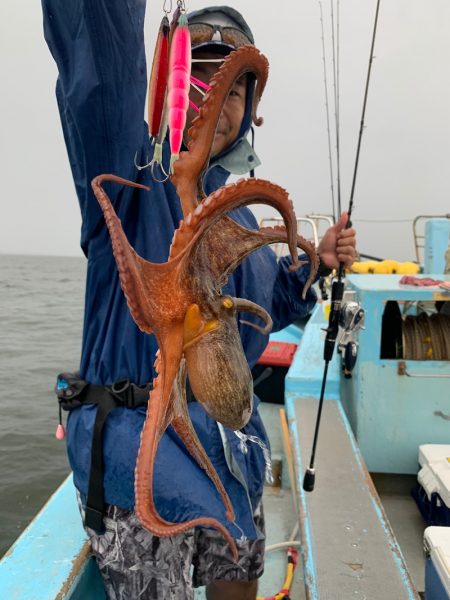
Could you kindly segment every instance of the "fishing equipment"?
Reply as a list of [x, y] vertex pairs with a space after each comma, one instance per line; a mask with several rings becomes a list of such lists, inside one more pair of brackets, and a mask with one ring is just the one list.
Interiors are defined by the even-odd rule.
[[430, 315], [421, 312], [417, 317], [410, 315], [405, 318], [402, 322], [403, 354], [402, 358], [413, 360], [436, 360], [445, 361], [450, 360], [450, 315], [438, 313]]
[[160, 131], [167, 85], [169, 62], [169, 35], [170, 27], [167, 15], [164, 15], [160, 25], [155, 48], [148, 91], [148, 123], [150, 136], [155, 139]]
[[[169, 25], [168, 15], [172, 9], [172, 1], [167, 9], [165, 0], [163, 7], [165, 14], [160, 24], [154, 54], [148, 92], [148, 121], [149, 131], [154, 147], [153, 159], [144, 166], [138, 165], [135, 158], [135, 167], [140, 170], [150, 167], [152, 176], [155, 181], [162, 182], [168, 181], [169, 175], [164, 168], [162, 161], [163, 155], [163, 143], [166, 137], [169, 118], [167, 101], [168, 91], [170, 49], [174, 34], [178, 27], [180, 17], [184, 9], [184, 3], [179, 0], [171, 22]], [[165, 176], [160, 180], [155, 173], [155, 166], [158, 166]]]
[[[340, 110], [339, 85], [339, 0], [337, 0], [336, 11], [336, 26], [335, 28], [334, 12], [334, 0], [331, 0], [331, 13], [332, 35], [332, 49], [333, 71], [334, 94], [335, 106], [335, 125], [336, 147], [337, 171], [337, 211], [338, 217], [341, 213], [341, 179], [340, 156], [340, 129], [339, 114]], [[336, 40], [335, 37], [335, 30], [336, 28]]]
[[[137, 164], [137, 153], [135, 157], [135, 167], [140, 170], [150, 167], [153, 179], [162, 182], [168, 180], [168, 175], [165, 170], [162, 163], [162, 144], [165, 138], [167, 130], [167, 112], [165, 107], [166, 103], [169, 62], [170, 37], [172, 25], [169, 24], [168, 15], [172, 9], [172, 2], [170, 2], [170, 7], [166, 9], [166, 0], [163, 6], [164, 16], [161, 22], [158, 33], [153, 57], [151, 73], [149, 80], [148, 93], [148, 122], [149, 134], [155, 147], [152, 160], [145, 165], [141, 166]], [[159, 166], [164, 175], [162, 180], [157, 178], [154, 171], [155, 166]]]
[[353, 301], [349, 301], [343, 304], [340, 317], [340, 333], [337, 341], [338, 351], [342, 357], [342, 367], [345, 378], [351, 378], [351, 373], [356, 363], [358, 344], [354, 337], [354, 333], [358, 330], [364, 328], [364, 318], [365, 314], [358, 302]]
[[[328, 96], [328, 90], [327, 73], [325, 55], [325, 49], [324, 26], [323, 19], [322, 2], [319, 0], [320, 17], [321, 25], [322, 54], [324, 78], [325, 110], [326, 109], [327, 134], [329, 159], [330, 181], [332, 205], [333, 222], [336, 222], [335, 194], [334, 191], [334, 179], [333, 164], [331, 148], [330, 120]], [[323, 296], [322, 294], [322, 299], [327, 299]]]
[[[380, 355], [382, 359], [427, 360], [436, 360], [443, 361], [450, 360], [450, 315], [442, 311], [430, 314], [423, 312], [416, 314], [407, 314], [402, 316], [398, 302], [394, 300], [388, 300], [383, 313], [381, 337], [381, 351]], [[411, 303], [404, 310], [408, 312], [418, 309]]]
[[[191, 86], [195, 89], [204, 97], [205, 93], [211, 89], [211, 86], [191, 75], [190, 78], [190, 82]], [[194, 102], [189, 99], [189, 103], [192, 108], [197, 112], [199, 112], [199, 108]]]
[[[333, 280], [331, 299], [331, 308], [324, 346], [324, 359], [325, 363], [318, 408], [313, 442], [309, 466], [305, 473], [303, 483], [303, 489], [308, 492], [313, 491], [315, 484], [315, 469], [314, 465], [321, 417], [323, 406], [326, 383], [329, 365], [332, 359], [340, 325], [344, 291], [344, 265], [341, 263], [338, 270], [337, 279]], [[363, 104], [353, 176], [348, 212], [348, 216], [347, 229], [350, 225], [354, 194], [364, 122], [368, 93], [378, 19], [380, 0], [377, 1], [367, 76]]]
[[167, 97], [169, 128], [169, 138], [171, 150], [170, 172], [173, 172], [173, 164], [179, 157], [183, 137], [183, 133], [186, 123], [186, 115], [189, 104], [190, 74], [191, 68], [191, 46], [190, 35], [186, 17], [181, 8], [182, 12], [178, 21], [178, 24], [174, 32], [170, 50], [168, 90]]

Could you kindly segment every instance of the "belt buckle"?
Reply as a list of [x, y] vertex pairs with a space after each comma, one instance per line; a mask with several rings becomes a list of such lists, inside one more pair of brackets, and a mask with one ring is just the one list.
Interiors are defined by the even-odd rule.
[[134, 408], [134, 399], [133, 388], [132, 384], [129, 379], [124, 379], [116, 381], [112, 384], [111, 389], [115, 397], [119, 399], [126, 407], [130, 408]]

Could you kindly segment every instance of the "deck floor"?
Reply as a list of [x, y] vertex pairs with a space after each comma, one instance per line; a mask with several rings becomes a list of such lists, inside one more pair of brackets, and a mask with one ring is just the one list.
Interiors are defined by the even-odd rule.
[[414, 584], [419, 592], [423, 592], [424, 586], [425, 567], [423, 545], [423, 535], [426, 525], [410, 493], [416, 482], [416, 477], [411, 475], [372, 474], [373, 480], [401, 549]]
[[[419, 593], [424, 590], [423, 532], [426, 526], [410, 494], [416, 480], [414, 476], [374, 474], [373, 479], [392, 527], [397, 538], [413, 581]], [[287, 467], [283, 463], [282, 488], [266, 487], [263, 500], [265, 508], [267, 543], [269, 545], [288, 539], [297, 519], [287, 473]], [[284, 580], [286, 564], [286, 553], [282, 549], [266, 554], [265, 572], [259, 582], [258, 596], [273, 596], [280, 588]], [[279, 405], [265, 403], [261, 404], [261, 412], [268, 429], [272, 450], [272, 456], [276, 459], [283, 456], [283, 450], [279, 419]], [[301, 559], [296, 567], [290, 600], [306, 600]], [[205, 600], [206, 596], [203, 588], [196, 590], [195, 600]]]

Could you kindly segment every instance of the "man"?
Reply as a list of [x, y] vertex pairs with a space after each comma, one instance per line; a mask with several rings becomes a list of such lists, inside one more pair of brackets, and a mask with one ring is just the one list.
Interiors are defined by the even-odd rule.
[[[137, 172], [132, 159], [143, 165], [152, 150], [143, 116], [146, 90], [146, 72], [143, 33], [145, 3], [141, 0], [75, 0], [69, 4], [51, 0], [42, 0], [45, 36], [59, 70], [56, 92], [64, 135], [82, 215], [81, 246], [88, 260], [84, 326], [79, 381], [61, 378], [58, 385], [62, 391], [85, 389], [82, 405], [70, 411], [67, 425], [68, 453], [80, 499], [82, 514], [109, 598], [176, 599], [193, 598], [193, 586], [206, 585], [208, 600], [224, 599], [243, 600], [256, 598], [257, 578], [262, 574], [264, 549], [261, 498], [266, 465], [264, 452], [269, 443], [256, 406], [244, 433], [259, 438], [259, 444], [248, 443], [245, 454], [236, 433], [215, 424], [193, 398], [188, 410], [200, 439], [225, 486], [236, 514], [236, 526], [224, 519], [224, 507], [212, 485], [170, 428], [162, 438], [155, 465], [154, 494], [158, 512], [169, 521], [185, 521], [205, 514], [220, 520], [238, 540], [239, 564], [233, 563], [227, 544], [216, 531], [201, 529], [169, 538], [157, 538], [142, 528], [134, 515], [134, 468], [143, 424], [148, 386], [155, 376], [153, 365], [157, 348], [154, 337], [142, 334], [131, 318], [120, 285], [103, 216], [89, 185], [94, 176], [109, 172], [151, 186], [150, 193], [112, 184], [107, 190], [129, 240], [139, 254], [152, 262], [166, 261], [172, 236], [183, 214], [172, 183], [153, 182], [148, 169]], [[291, 274], [287, 258], [277, 264], [272, 250], [264, 247], [244, 261], [224, 288], [224, 293], [253, 300], [272, 314], [275, 331], [308, 314], [317, 300], [312, 289], [302, 301], [301, 293], [309, 272], [309, 265]], [[251, 77], [237, 81], [223, 109], [213, 147], [211, 162], [202, 184], [207, 195], [224, 184], [230, 172], [242, 176], [260, 163], [246, 139], [250, 124]], [[227, 6], [201, 10], [189, 15], [193, 44], [193, 74], [206, 83], [221, 63], [213, 62], [243, 44], [253, 43], [252, 33], [240, 14]], [[346, 216], [325, 235], [319, 251], [325, 269], [354, 261], [354, 230], [344, 230]], [[240, 323], [240, 332], [247, 360], [252, 367], [264, 349], [268, 338]], [[233, 218], [244, 227], [258, 227], [249, 208], [233, 211]], [[112, 394], [118, 403], [112, 412], [102, 404], [105, 394], [110, 404]], [[164, 165], [169, 165], [169, 148], [164, 146]], [[198, 104], [201, 100], [194, 91], [191, 99]]]

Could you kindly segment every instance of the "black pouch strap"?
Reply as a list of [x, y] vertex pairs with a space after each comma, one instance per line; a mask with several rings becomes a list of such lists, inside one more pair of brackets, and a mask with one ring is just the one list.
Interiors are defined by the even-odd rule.
[[95, 420], [92, 440], [91, 457], [91, 464], [89, 481], [85, 512], [85, 525], [99, 533], [104, 531], [103, 519], [104, 509], [103, 486], [103, 453], [102, 449], [103, 427], [107, 417], [110, 412], [118, 406], [115, 397], [104, 388], [104, 394], [98, 396], [97, 403], [97, 411]]

